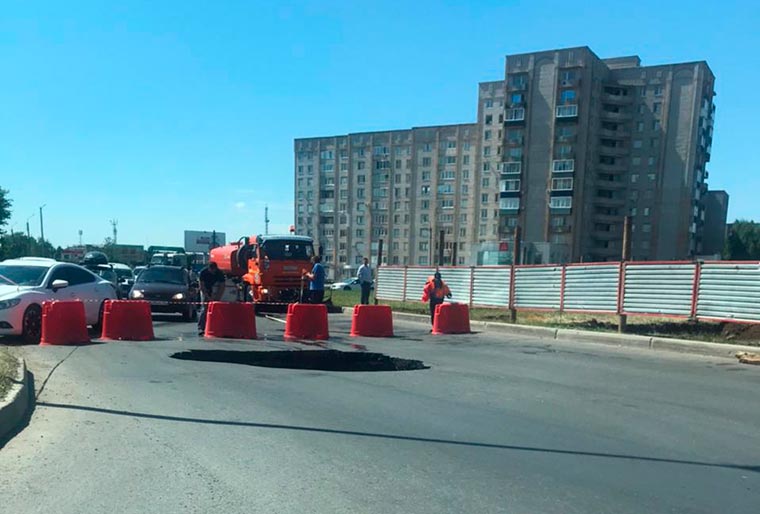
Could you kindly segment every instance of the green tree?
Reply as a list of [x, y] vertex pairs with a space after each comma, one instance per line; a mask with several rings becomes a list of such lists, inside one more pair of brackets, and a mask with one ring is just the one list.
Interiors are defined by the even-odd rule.
[[724, 258], [728, 260], [760, 260], [760, 223], [744, 220], [737, 220], [733, 224], [731, 229], [728, 234], [724, 251]]
[[8, 222], [10, 218], [11, 214], [11, 208], [12, 202], [9, 197], [9, 191], [0, 187], [0, 235], [4, 234], [3, 228]]
[[27, 256], [47, 257], [52, 258], [56, 255], [56, 250], [49, 242], [29, 237], [21, 233], [16, 233], [12, 234], [5, 234], [0, 237], [0, 260], [5, 259], [9, 259]]

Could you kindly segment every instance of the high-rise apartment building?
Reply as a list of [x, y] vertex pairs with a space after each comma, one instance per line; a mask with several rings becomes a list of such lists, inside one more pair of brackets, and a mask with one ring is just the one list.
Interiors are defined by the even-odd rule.
[[337, 270], [336, 276], [352, 273], [363, 256], [374, 252], [379, 238], [385, 241], [384, 261], [390, 264], [429, 264], [436, 258], [438, 233], [445, 232], [444, 262], [467, 265], [498, 262], [512, 250], [512, 233], [519, 224], [523, 230], [522, 256], [525, 262], [554, 262], [614, 260], [620, 257], [624, 216], [632, 216], [632, 256], [637, 259], [681, 259], [700, 254], [704, 219], [704, 199], [714, 116], [714, 77], [705, 62], [642, 67], [638, 57], [601, 59], [586, 47], [507, 56], [504, 80], [480, 83], [477, 123], [295, 140], [295, 214], [297, 231], [312, 235], [321, 244], [326, 261]]

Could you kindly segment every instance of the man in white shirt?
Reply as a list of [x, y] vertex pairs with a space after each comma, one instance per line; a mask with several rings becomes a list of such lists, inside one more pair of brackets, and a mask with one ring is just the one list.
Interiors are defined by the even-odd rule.
[[360, 266], [358, 270], [357, 276], [361, 289], [361, 304], [365, 305], [369, 304], [369, 299], [372, 282], [372, 271], [369, 265], [369, 259], [365, 257], [363, 261], [363, 265]]

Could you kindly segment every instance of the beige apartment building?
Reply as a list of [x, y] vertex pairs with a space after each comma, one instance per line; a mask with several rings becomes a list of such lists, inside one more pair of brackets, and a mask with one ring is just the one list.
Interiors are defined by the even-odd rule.
[[439, 232], [444, 231], [444, 261], [461, 265], [492, 264], [512, 261], [512, 233], [518, 224], [523, 229], [522, 261], [536, 263], [616, 260], [621, 256], [623, 216], [632, 216], [632, 256], [638, 260], [686, 259], [701, 253], [707, 173], [714, 118], [714, 77], [705, 61], [642, 67], [638, 56], [602, 59], [585, 47], [507, 56], [504, 80], [480, 83], [476, 123], [302, 139], [295, 139], [295, 220], [298, 233], [310, 234], [322, 246], [324, 258], [337, 277], [351, 275], [363, 256], [376, 253], [378, 240], [384, 239], [384, 262], [389, 264], [428, 265], [437, 259]]

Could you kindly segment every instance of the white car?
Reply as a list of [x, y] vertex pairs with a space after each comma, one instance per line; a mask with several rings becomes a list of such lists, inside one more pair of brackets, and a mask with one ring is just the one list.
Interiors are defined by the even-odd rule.
[[50, 300], [69, 300], [78, 299], [84, 302], [87, 323], [96, 327], [100, 325], [104, 300], [117, 299], [117, 293], [113, 284], [78, 265], [60, 262], [50, 259], [27, 257], [16, 259], [0, 261], [0, 335], [21, 335], [26, 342], [34, 344], [39, 342], [41, 334], [42, 312], [42, 302]]
[[[337, 282], [330, 285], [330, 289], [335, 290], [346, 290], [344, 291], [360, 290], [361, 288], [360, 284], [357, 278], [353, 278], [351, 279], [347, 279], [343, 281]], [[371, 287], [371, 289], [374, 289], [374, 283]]]

